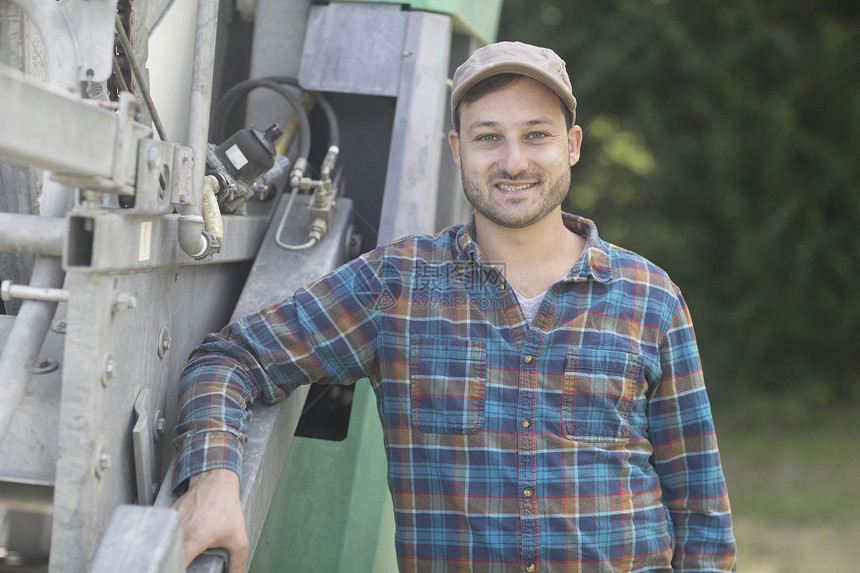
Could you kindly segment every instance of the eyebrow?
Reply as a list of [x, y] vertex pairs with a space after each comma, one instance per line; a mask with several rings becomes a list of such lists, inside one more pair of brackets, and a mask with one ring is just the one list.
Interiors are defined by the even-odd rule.
[[[502, 124], [499, 122], [486, 120], [488, 121], [478, 121], [471, 124], [466, 128], [466, 131], [470, 131], [483, 128], [499, 128]], [[530, 126], [528, 127], [535, 126], [553, 124], [552, 120], [548, 118], [537, 118], [522, 122], [518, 125]]]

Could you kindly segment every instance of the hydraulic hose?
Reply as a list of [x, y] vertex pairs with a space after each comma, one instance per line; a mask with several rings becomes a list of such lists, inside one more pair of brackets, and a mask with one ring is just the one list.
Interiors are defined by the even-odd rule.
[[223, 239], [223, 222], [221, 213], [216, 196], [216, 193], [219, 188], [218, 178], [208, 174], [204, 179], [203, 200], [203, 209], [202, 214], [204, 222], [204, 229], [213, 236], [214, 240], [220, 245]]
[[302, 106], [299, 98], [282, 84], [266, 79], [251, 79], [239, 83], [231, 87], [223, 96], [216, 106], [213, 123], [221, 140], [226, 139], [225, 132], [225, 125], [228, 113], [234, 104], [242, 97], [251, 91], [258, 88], [267, 88], [281, 95], [293, 108], [298, 120], [300, 131], [300, 149], [299, 156], [307, 158], [310, 152], [311, 138], [311, 131], [310, 124], [307, 114]]
[[[318, 92], [309, 92], [320, 106], [326, 117], [329, 128], [329, 146], [339, 146], [340, 129], [336, 114], [330, 102]], [[301, 88], [296, 78], [285, 76], [269, 76], [264, 79], [273, 81]]]
[[[326, 221], [322, 218], [313, 219], [306, 243], [292, 245], [284, 243], [280, 238], [299, 189], [310, 150], [311, 134], [309, 119], [299, 97], [284, 86], [291, 86], [302, 89], [296, 78], [285, 76], [265, 76], [267, 77], [246, 80], [231, 87], [222, 97], [216, 106], [213, 123], [221, 139], [226, 138], [226, 122], [229, 112], [239, 99], [257, 88], [267, 88], [281, 95], [292, 107], [296, 114], [300, 129], [300, 149], [291, 180], [292, 190], [275, 235], [275, 241], [278, 247], [288, 250], [302, 250], [312, 247], [321, 240], [328, 230]], [[331, 175], [339, 150], [340, 129], [336, 114], [330, 103], [318, 92], [309, 92], [325, 114], [328, 125], [329, 149], [323, 162], [323, 179], [328, 180]]]

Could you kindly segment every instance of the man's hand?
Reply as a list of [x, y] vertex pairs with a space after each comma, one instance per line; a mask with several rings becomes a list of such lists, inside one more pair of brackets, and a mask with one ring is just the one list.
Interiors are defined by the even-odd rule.
[[242, 512], [239, 495], [239, 478], [235, 472], [224, 469], [215, 469], [191, 477], [188, 491], [171, 506], [179, 512], [182, 525], [186, 568], [200, 553], [209, 548], [225, 548], [229, 555], [228, 573], [244, 573], [249, 544], [244, 516]]

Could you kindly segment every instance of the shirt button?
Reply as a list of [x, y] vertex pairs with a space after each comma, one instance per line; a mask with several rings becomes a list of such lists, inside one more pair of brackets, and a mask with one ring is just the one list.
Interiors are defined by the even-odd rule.
[[533, 356], [531, 355], [526, 355], [524, 358], [524, 362], [527, 364], [531, 364], [533, 360]]
[[531, 424], [529, 419], [523, 419], [522, 422], [522, 427], [525, 428], [529, 428]]
[[531, 563], [527, 565], [525, 569], [528, 573], [534, 573], [536, 570], [535, 564]]
[[527, 498], [528, 498], [532, 497], [533, 493], [533, 489], [528, 487], [523, 490], [523, 495]]

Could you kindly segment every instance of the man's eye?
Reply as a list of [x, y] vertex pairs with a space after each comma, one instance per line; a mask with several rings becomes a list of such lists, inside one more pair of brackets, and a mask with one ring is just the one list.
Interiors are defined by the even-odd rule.
[[497, 141], [498, 139], [497, 135], [491, 134], [485, 134], [477, 137], [476, 140], [480, 142], [490, 142]]
[[547, 137], [547, 134], [543, 132], [532, 132], [534, 133], [530, 133], [527, 137], [529, 139], [541, 139]]

